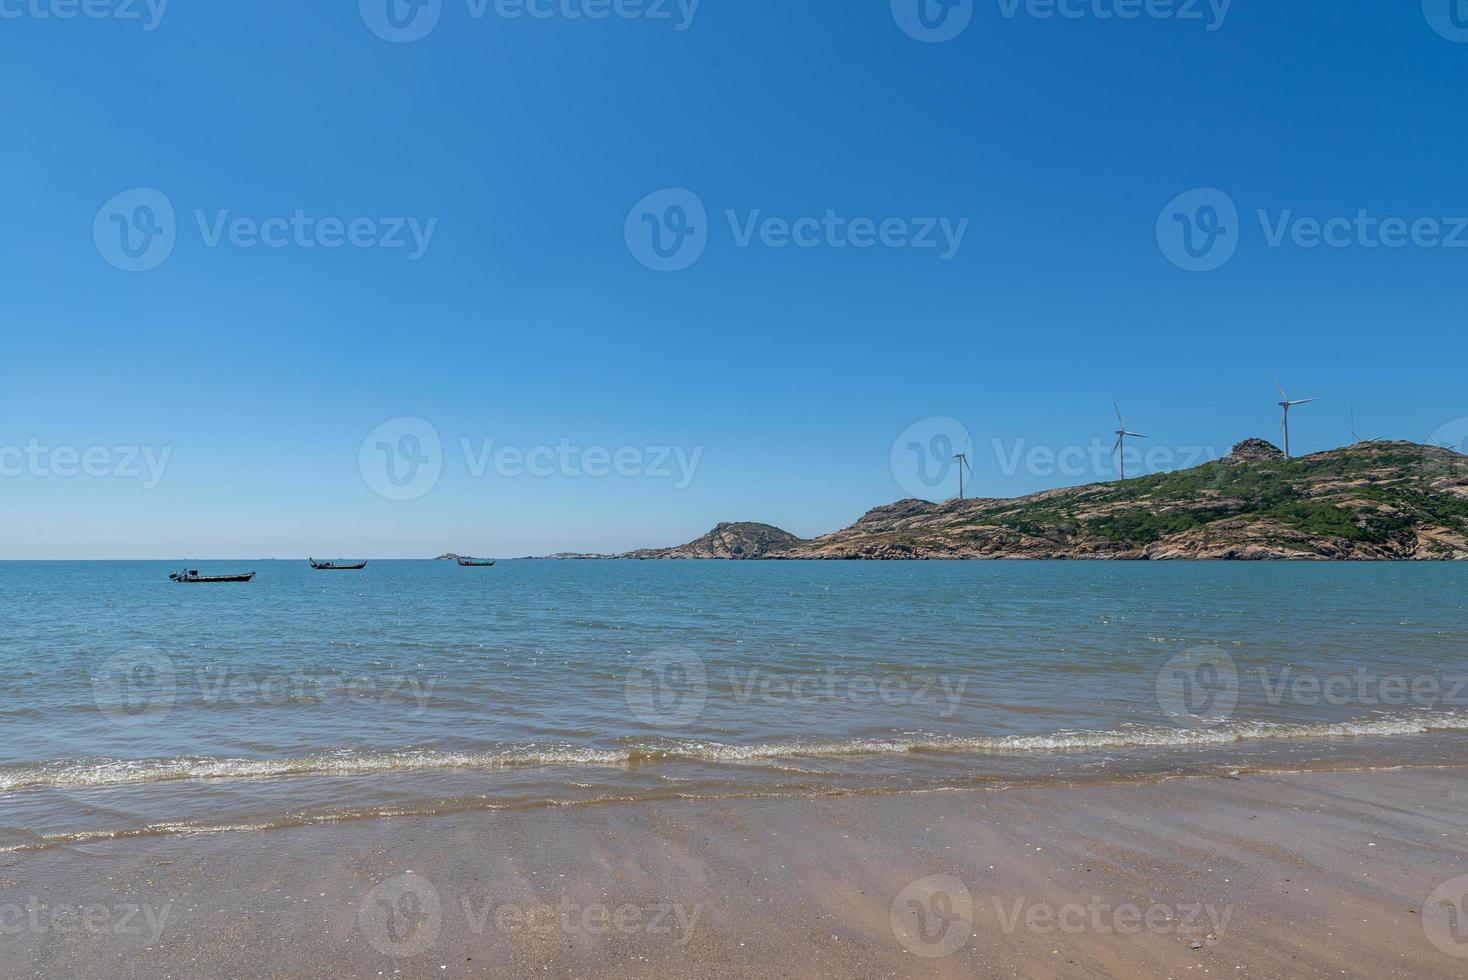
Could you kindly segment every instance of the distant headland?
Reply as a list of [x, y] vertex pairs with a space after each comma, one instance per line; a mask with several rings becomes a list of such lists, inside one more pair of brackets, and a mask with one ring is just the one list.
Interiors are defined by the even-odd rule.
[[696, 540], [676, 547], [644, 549], [619, 555], [560, 554], [548, 557], [570, 559], [887, 560], [956, 559], [1267, 560], [1468, 560], [1468, 457], [1447, 448], [1397, 441], [1371, 441], [1293, 459], [1265, 440], [1249, 439], [1236, 445], [1228, 457], [1188, 469], [1005, 499], [954, 499], [940, 504], [910, 498], [873, 509], [850, 527], [807, 540], [765, 523], [722, 523]]

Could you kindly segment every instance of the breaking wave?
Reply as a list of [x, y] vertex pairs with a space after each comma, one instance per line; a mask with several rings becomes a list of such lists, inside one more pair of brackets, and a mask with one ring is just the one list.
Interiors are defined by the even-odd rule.
[[1245, 742], [1400, 736], [1468, 730], [1468, 717], [1455, 712], [1340, 722], [1295, 724], [1254, 721], [1204, 728], [1141, 727], [1107, 731], [1062, 731], [1042, 734], [997, 736], [922, 735], [886, 739], [792, 740], [743, 745], [690, 741], [612, 749], [565, 747], [475, 751], [413, 750], [321, 753], [299, 758], [272, 759], [193, 757], [130, 760], [100, 759], [0, 766], [0, 792], [46, 787], [73, 788], [118, 786], [193, 779], [226, 780], [296, 776], [344, 776], [518, 767], [624, 767], [685, 761], [719, 764], [755, 764], [777, 760], [889, 756], [909, 753], [1001, 755], [1116, 749], [1156, 749], [1219, 746]]

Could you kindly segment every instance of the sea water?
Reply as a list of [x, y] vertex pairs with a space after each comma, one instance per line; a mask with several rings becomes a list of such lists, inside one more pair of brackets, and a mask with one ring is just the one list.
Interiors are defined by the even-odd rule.
[[492, 568], [462, 568], [451, 562], [374, 561], [363, 571], [314, 571], [303, 560], [190, 563], [206, 574], [256, 571], [250, 584], [172, 584], [169, 564], [142, 562], [0, 562], [0, 850], [42, 848], [130, 834], [250, 831], [285, 825], [469, 809], [675, 798], [935, 791], [1051, 780], [1145, 779], [1246, 769], [1450, 764], [1468, 760], [1468, 566], [1447, 564], [1004, 562], [727, 562], [505, 561]]

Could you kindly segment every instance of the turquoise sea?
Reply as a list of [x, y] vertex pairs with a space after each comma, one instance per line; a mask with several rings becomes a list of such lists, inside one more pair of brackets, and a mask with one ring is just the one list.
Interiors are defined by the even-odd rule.
[[923, 563], [505, 561], [483, 570], [442, 562], [374, 561], [362, 572], [313, 572], [304, 561], [192, 563], [206, 573], [256, 571], [248, 585], [178, 585], [167, 580], [178, 564], [139, 562], [0, 562], [0, 720], [0, 850], [74, 846], [112, 835], [263, 831], [274, 826], [477, 808], [564, 805], [634, 799], [936, 790], [1050, 780], [1139, 779], [1243, 769], [1435, 764], [1468, 760], [1468, 566], [1443, 564]]

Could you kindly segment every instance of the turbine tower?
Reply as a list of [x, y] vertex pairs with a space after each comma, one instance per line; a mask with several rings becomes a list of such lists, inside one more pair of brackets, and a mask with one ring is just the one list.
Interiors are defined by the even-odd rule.
[[950, 458], [959, 461], [958, 473], [959, 475], [959, 493], [958, 498], [960, 501], [964, 500], [964, 469], [967, 467], [971, 475], [972, 468], [964, 451]]
[[1351, 423], [1349, 429], [1356, 444], [1370, 444], [1380, 442], [1380, 438], [1365, 438], [1361, 437], [1355, 428], [1355, 419], [1354, 404], [1351, 407]]
[[1318, 399], [1314, 398], [1291, 400], [1279, 382], [1275, 380], [1275, 384], [1280, 393], [1282, 399], [1279, 403], [1283, 410], [1283, 420], [1282, 425], [1284, 440], [1284, 452], [1286, 460], [1291, 458], [1289, 435], [1289, 411], [1291, 407], [1307, 404]]
[[1128, 436], [1136, 438], [1149, 438], [1145, 435], [1127, 430], [1118, 406], [1114, 402], [1114, 407], [1120, 428], [1115, 433], [1118, 438], [1114, 450], [1118, 456], [1120, 480], [1125, 481], [1125, 461], [1124, 456], [1125, 440]]

